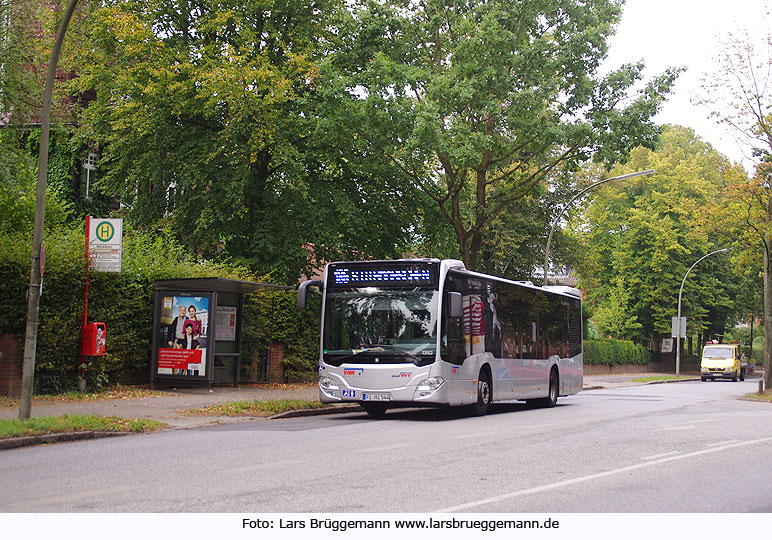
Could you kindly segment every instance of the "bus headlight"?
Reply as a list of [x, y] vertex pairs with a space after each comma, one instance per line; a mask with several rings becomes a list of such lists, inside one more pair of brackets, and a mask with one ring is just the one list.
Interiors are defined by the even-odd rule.
[[417, 391], [432, 392], [438, 389], [444, 383], [444, 379], [441, 377], [431, 377], [420, 381], [417, 385]]
[[319, 385], [322, 390], [326, 392], [329, 392], [340, 389], [336, 384], [335, 385], [333, 380], [328, 377], [322, 377], [319, 381]]

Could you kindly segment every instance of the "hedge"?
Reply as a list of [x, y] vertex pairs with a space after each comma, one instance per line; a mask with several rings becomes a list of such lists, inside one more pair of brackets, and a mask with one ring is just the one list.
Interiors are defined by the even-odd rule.
[[[764, 347], [762, 343], [761, 346], [755, 344], [752, 353], [752, 359], [758, 367], [764, 364]], [[742, 349], [743, 354], [748, 358], [751, 359], [751, 350], [750, 346], [743, 346]]]
[[608, 365], [610, 366], [624, 364], [647, 364], [653, 361], [653, 354], [647, 349], [630, 341], [626, 341], [609, 339], [594, 339], [584, 341], [584, 363], [595, 365]]
[[[270, 276], [260, 278], [235, 265], [198, 261], [185, 253], [184, 249], [167, 236], [124, 228], [122, 272], [118, 273], [89, 272], [89, 322], [100, 321], [107, 325], [108, 354], [87, 364], [86, 379], [89, 387], [98, 387], [108, 381], [148, 380], [152, 330], [153, 300], [153, 285], [156, 280], [195, 277], [217, 277], [268, 282]], [[39, 393], [59, 392], [76, 387], [80, 336], [83, 314], [84, 262], [84, 234], [81, 228], [52, 231], [45, 236], [46, 263], [40, 307], [36, 358], [35, 391]], [[319, 308], [312, 302], [307, 310], [299, 314], [295, 306], [295, 291], [289, 290], [257, 293], [245, 297], [242, 347], [243, 361], [246, 365], [257, 349], [259, 340], [267, 341], [271, 337], [286, 344], [285, 374], [295, 379], [306, 378], [316, 370], [318, 350]], [[24, 336], [26, 321], [26, 291], [29, 281], [29, 255], [31, 240], [27, 234], [0, 234], [0, 310], [4, 315], [0, 320], [0, 332]]]

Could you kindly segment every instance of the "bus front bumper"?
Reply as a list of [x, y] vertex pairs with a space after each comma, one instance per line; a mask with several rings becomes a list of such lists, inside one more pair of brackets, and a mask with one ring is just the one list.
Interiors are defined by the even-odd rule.
[[358, 402], [373, 401], [398, 404], [413, 403], [417, 405], [421, 403], [442, 404], [448, 404], [445, 381], [440, 377], [427, 377], [409, 386], [378, 389], [349, 386], [345, 382], [340, 380], [336, 381], [329, 377], [321, 377], [319, 381], [320, 401], [324, 403]]

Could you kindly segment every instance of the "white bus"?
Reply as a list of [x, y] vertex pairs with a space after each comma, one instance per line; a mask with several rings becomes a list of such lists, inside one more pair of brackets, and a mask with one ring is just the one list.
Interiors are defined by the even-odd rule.
[[322, 280], [306, 281], [298, 289], [297, 308], [305, 308], [309, 286], [321, 287], [322, 298], [319, 376], [320, 401], [327, 403], [358, 402], [370, 416], [382, 417], [388, 408], [411, 406], [468, 406], [475, 415], [484, 415], [493, 401], [525, 400], [541, 406], [553, 407], [559, 397], [579, 392], [583, 382], [581, 294], [571, 287], [537, 287], [528, 282], [512, 281], [466, 270], [461, 260], [407, 259], [401, 260], [328, 263]]

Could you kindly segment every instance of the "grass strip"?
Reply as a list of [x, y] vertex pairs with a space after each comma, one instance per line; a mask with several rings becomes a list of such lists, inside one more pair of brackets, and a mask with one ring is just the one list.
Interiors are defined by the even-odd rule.
[[772, 404], [772, 391], [766, 390], [761, 394], [757, 393], [747, 394], [744, 398], [757, 401], [764, 401]]
[[652, 376], [650, 377], [644, 377], [631, 379], [631, 382], [638, 382], [642, 383], [659, 381], [674, 380], [681, 380], [689, 377], [671, 376]]
[[322, 408], [332, 406], [329, 404], [324, 404], [318, 401], [294, 400], [251, 400], [217, 404], [208, 406], [201, 408], [183, 411], [187, 414], [201, 416], [254, 416], [265, 417], [293, 410]]
[[132, 419], [113, 416], [85, 415], [63, 415], [58, 417], [48, 416], [43, 416], [26, 419], [6, 419], [0, 420], [0, 439], [57, 433], [66, 433], [84, 431], [115, 432], [129, 432], [140, 433], [158, 430], [168, 426], [158, 421], [143, 419]]

